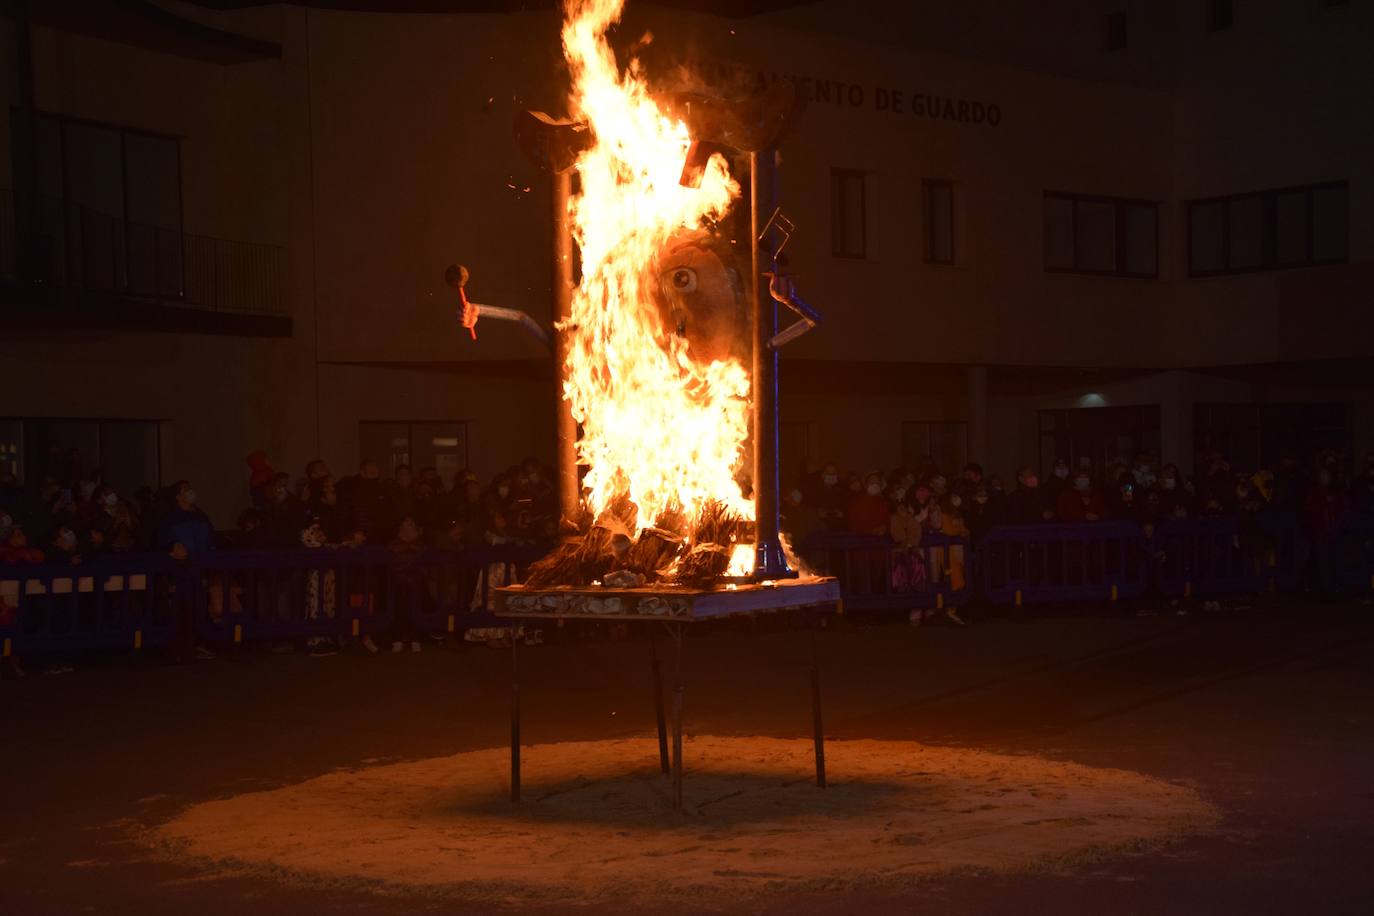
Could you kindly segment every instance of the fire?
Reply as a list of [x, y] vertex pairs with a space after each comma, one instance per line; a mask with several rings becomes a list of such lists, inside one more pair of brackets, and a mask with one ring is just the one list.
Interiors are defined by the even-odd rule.
[[749, 371], [734, 357], [703, 359], [691, 352], [686, 339], [669, 328], [654, 300], [659, 255], [672, 237], [721, 219], [741, 192], [722, 156], [712, 155], [698, 188], [678, 184], [691, 139], [683, 122], [669, 118], [651, 96], [637, 60], [622, 73], [607, 42], [605, 31], [619, 19], [624, 0], [568, 0], [562, 39], [572, 78], [572, 116], [589, 121], [595, 140], [575, 164], [582, 184], [571, 204], [571, 223], [581, 254], [581, 281], [573, 296], [571, 318], [561, 326], [569, 341], [563, 393], [582, 428], [578, 460], [589, 468], [584, 484], [590, 509], [597, 515], [625, 495], [638, 510], [636, 524], [641, 531], [668, 514], [681, 511], [690, 525], [713, 500], [751, 520], [754, 508], [735, 480], [749, 432]]

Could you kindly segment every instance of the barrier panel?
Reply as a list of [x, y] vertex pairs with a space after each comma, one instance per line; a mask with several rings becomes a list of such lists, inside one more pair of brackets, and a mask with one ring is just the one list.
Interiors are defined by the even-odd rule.
[[380, 547], [342, 548], [321, 547], [273, 551], [226, 551], [207, 554], [187, 566], [187, 575], [194, 592], [193, 612], [196, 631], [207, 641], [236, 643], [251, 639], [294, 639], [321, 636], [372, 635], [391, 625], [392, 609], [387, 590], [394, 586], [390, 572], [392, 552]]
[[447, 554], [435, 550], [416, 558], [429, 584], [426, 598], [411, 611], [413, 625], [417, 631], [430, 633], [453, 632], [473, 627], [509, 626], [509, 622], [495, 618], [493, 588], [521, 581], [528, 566], [548, 553], [549, 545], [489, 545]]
[[[1242, 529], [1239, 521], [1232, 517], [1171, 519], [1157, 524], [1151, 543], [1156, 559], [1155, 582], [1160, 593], [1167, 597], [1213, 596], [1257, 592], [1262, 586], [1263, 547], [1253, 544], [1242, 546]], [[1252, 540], [1260, 535], [1252, 531], [1247, 536]]]
[[1140, 597], [1148, 586], [1149, 550], [1142, 529], [1132, 521], [1101, 521], [1088, 523], [998, 526], [988, 530], [979, 543], [978, 566], [983, 597], [990, 602], [1016, 605], [1047, 602], [1113, 600]]
[[47, 565], [0, 567], [0, 601], [12, 611], [12, 621], [0, 631], [0, 654], [8, 655], [23, 651], [67, 651], [137, 649], [168, 644], [177, 634], [181, 603], [186, 599], [178, 563], [161, 554], [128, 554], [99, 557], [79, 565]]
[[819, 574], [834, 576], [840, 581], [844, 608], [858, 610], [881, 609], [955, 608], [966, 604], [970, 596], [968, 567], [972, 559], [967, 538], [925, 533], [921, 545], [915, 548], [900, 548], [887, 536], [853, 534], [844, 532], [818, 532], [808, 538], [799, 551], [803, 559]]
[[1374, 589], [1374, 515], [1362, 513], [1351, 513], [1346, 516], [1337, 528], [1333, 545], [1335, 553], [1333, 560], [1335, 575], [1335, 583], [1342, 591], [1363, 593]]
[[1310, 545], [1308, 537], [1294, 514], [1279, 512], [1266, 512], [1260, 516], [1260, 531], [1264, 539], [1262, 546], [1264, 552], [1260, 575], [1262, 580], [1261, 585], [1271, 591], [1296, 591], [1303, 585], [1306, 578], [1310, 555]]

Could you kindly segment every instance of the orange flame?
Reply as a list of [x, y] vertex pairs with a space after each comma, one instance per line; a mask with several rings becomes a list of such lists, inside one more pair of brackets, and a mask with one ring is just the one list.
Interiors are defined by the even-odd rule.
[[583, 432], [578, 445], [579, 461], [590, 468], [584, 481], [590, 508], [597, 514], [624, 493], [638, 509], [638, 528], [651, 526], [665, 510], [682, 509], [691, 522], [709, 501], [717, 500], [751, 520], [753, 503], [744, 498], [734, 475], [742, 461], [749, 424], [750, 374], [736, 358], [696, 360], [681, 337], [670, 332], [653, 300], [656, 258], [673, 234], [722, 218], [740, 193], [723, 157], [712, 155], [698, 188], [682, 187], [678, 181], [691, 140], [684, 122], [669, 118], [651, 97], [637, 60], [622, 74], [604, 34], [619, 19], [624, 0], [568, 0], [562, 39], [572, 78], [572, 115], [590, 123], [595, 143], [576, 162], [582, 185], [571, 204], [571, 223], [581, 254], [581, 281], [573, 296], [570, 319], [561, 326], [569, 341], [564, 393]]

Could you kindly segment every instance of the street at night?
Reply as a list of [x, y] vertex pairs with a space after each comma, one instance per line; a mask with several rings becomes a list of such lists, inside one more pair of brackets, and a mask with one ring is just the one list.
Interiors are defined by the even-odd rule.
[[[1132, 770], [1194, 787], [1222, 813], [1214, 828], [1165, 843], [1020, 871], [944, 875], [897, 888], [789, 889], [759, 898], [664, 898], [655, 911], [847, 912], [874, 911], [971, 912], [1365, 912], [1374, 881], [1363, 863], [1374, 849], [1370, 713], [1374, 684], [1367, 607], [1230, 611], [1222, 617], [1063, 617], [1022, 624], [995, 619], [972, 631], [887, 625], [827, 630], [819, 638], [830, 740], [877, 738], [982, 748]], [[518, 890], [474, 899], [458, 889], [417, 894], [400, 887], [309, 881], [219, 862], [186, 861], [150, 842], [147, 832], [182, 809], [203, 801], [276, 788], [335, 771], [503, 745], [507, 734], [509, 654], [466, 647], [397, 658], [284, 658], [252, 653], [186, 669], [119, 661], [95, 670], [7, 685], [4, 724], [11, 787], [7, 835], [0, 852], [7, 913], [340, 913], [489, 912], [523, 904]], [[690, 735], [807, 736], [809, 633], [736, 630], [689, 639], [686, 678]], [[653, 733], [646, 640], [537, 646], [524, 651], [526, 738], [532, 745]], [[621, 909], [613, 895], [575, 910], [607, 913]], [[475, 884], [499, 883], [500, 874], [476, 874]], [[545, 901], [532, 912], [568, 911]]]

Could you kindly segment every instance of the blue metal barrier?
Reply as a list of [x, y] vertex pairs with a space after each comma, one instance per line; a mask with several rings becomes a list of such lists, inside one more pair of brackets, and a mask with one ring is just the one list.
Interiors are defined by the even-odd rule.
[[1364, 593], [1374, 589], [1374, 515], [1362, 513], [1350, 513], [1342, 520], [1335, 533], [1334, 548], [1336, 552], [1334, 563], [1336, 584], [1342, 591]]
[[207, 641], [236, 643], [253, 639], [294, 639], [321, 636], [372, 635], [391, 625], [393, 604], [387, 599], [393, 555], [383, 547], [356, 548], [305, 548], [277, 551], [224, 551], [201, 556], [188, 571], [194, 590], [194, 619], [197, 632]]
[[980, 541], [978, 566], [983, 597], [992, 603], [1017, 605], [1042, 602], [1116, 600], [1142, 596], [1148, 583], [1149, 553], [1142, 529], [1132, 521], [1104, 521], [1070, 524], [999, 526], [990, 529]]
[[[965, 605], [970, 598], [971, 554], [967, 538], [925, 533], [919, 548], [900, 548], [887, 536], [860, 535], [843, 532], [819, 532], [809, 537], [798, 551], [818, 574], [835, 576], [840, 582], [844, 607], [851, 610], [954, 608]], [[956, 575], [954, 571], [956, 563], [961, 567]], [[956, 589], [955, 579], [962, 579]]]
[[162, 554], [123, 554], [99, 557], [79, 565], [47, 565], [0, 567], [0, 599], [16, 612], [14, 622], [0, 634], [3, 653], [133, 649], [167, 645], [177, 634], [181, 604], [186, 599], [179, 564]]
[[492, 588], [521, 581], [529, 565], [547, 554], [550, 545], [491, 545], [466, 549], [454, 554], [431, 551], [415, 559], [425, 570], [429, 591], [427, 600], [411, 610], [413, 626], [420, 632], [451, 633], [473, 627], [508, 626], [510, 622], [494, 617]]
[[425, 548], [403, 552], [379, 547], [217, 552], [179, 562], [160, 552], [102, 556], [77, 566], [0, 567], [0, 599], [14, 611], [12, 623], [0, 623], [0, 646], [4, 654], [189, 645], [194, 637], [216, 643], [252, 640], [376, 635], [401, 620], [413, 634], [451, 632], [486, 623], [491, 587], [518, 580], [529, 563], [544, 554], [546, 547], [505, 545], [452, 552]]
[[[1260, 516], [1259, 526], [1263, 539], [1263, 557], [1260, 574], [1264, 587], [1271, 591], [1296, 591], [1303, 585], [1306, 576], [1310, 553], [1309, 539], [1294, 514], [1272, 511], [1267, 511]], [[1243, 547], [1246, 538], [1242, 535]]]
[[[1262, 545], [1242, 545], [1242, 527], [1235, 517], [1198, 518], [1171, 519], [1157, 524], [1150, 544], [1156, 558], [1155, 581], [1159, 592], [1166, 597], [1205, 597], [1258, 592], [1266, 580], [1261, 575], [1264, 562]], [[1251, 532], [1250, 537], [1259, 537], [1259, 532]]]

